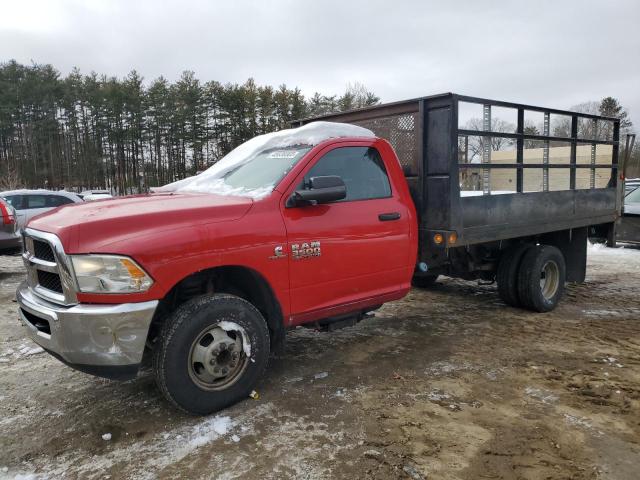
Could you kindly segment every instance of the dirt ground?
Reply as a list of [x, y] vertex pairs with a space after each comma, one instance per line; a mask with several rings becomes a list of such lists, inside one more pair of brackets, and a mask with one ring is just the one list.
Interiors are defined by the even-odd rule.
[[190, 417], [173, 411], [158, 394], [149, 371], [126, 383], [106, 381], [73, 371], [37, 348], [26, 338], [17, 319], [14, 290], [24, 274], [19, 257], [0, 256], [0, 478], [198, 478], [289, 479], [367, 478], [384, 479], [639, 479], [640, 468], [640, 250], [590, 247], [587, 283], [568, 287], [568, 295], [557, 310], [548, 314], [534, 314], [505, 306], [498, 298], [495, 286], [445, 279], [430, 291], [414, 290], [405, 300], [387, 305], [372, 319], [330, 334], [300, 328], [288, 335], [285, 354], [275, 359], [258, 390], [261, 395], [207, 418]]

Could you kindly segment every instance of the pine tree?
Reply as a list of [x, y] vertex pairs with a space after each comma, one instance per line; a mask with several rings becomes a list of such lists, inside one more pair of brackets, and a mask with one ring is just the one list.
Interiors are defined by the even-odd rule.
[[360, 84], [349, 85], [342, 96], [315, 94], [308, 101], [298, 88], [261, 86], [250, 78], [243, 84], [221, 84], [215, 80], [202, 84], [191, 71], [185, 71], [174, 84], [161, 77], [146, 85], [141, 75], [133, 69], [125, 78], [109, 77], [92, 72], [86, 76], [75, 68], [63, 79], [51, 65], [22, 65], [14, 61], [0, 64], [0, 177], [5, 185], [74, 189], [107, 188], [118, 194], [146, 191], [147, 187], [170, 183], [203, 170], [241, 143], [255, 136], [288, 127], [293, 120], [374, 104], [380, 99]]

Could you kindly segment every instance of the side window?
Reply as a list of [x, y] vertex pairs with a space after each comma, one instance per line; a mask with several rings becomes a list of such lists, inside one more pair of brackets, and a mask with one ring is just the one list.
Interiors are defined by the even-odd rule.
[[27, 207], [25, 208], [30, 209], [46, 208], [47, 206], [46, 195], [27, 195], [23, 197], [26, 199]]
[[47, 198], [47, 207], [56, 207], [71, 203], [73, 203], [73, 201], [67, 197], [61, 196], [48, 195]]
[[23, 198], [25, 198], [21, 195], [13, 195], [5, 197], [5, 199], [13, 208], [17, 210], [21, 210], [25, 208], [23, 204]]
[[375, 148], [367, 147], [341, 147], [330, 151], [320, 159], [305, 176], [303, 188], [308, 189], [310, 177], [334, 175], [340, 176], [346, 185], [347, 196], [343, 201], [349, 201], [382, 198], [391, 196], [391, 188], [383, 161], [379, 153]]

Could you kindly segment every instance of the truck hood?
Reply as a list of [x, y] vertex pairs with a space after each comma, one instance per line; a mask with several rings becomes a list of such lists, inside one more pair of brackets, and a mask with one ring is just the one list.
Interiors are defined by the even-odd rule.
[[230, 221], [238, 219], [245, 215], [254, 202], [246, 197], [191, 193], [179, 194], [168, 193], [131, 196], [67, 205], [36, 217], [28, 223], [26, 227], [56, 234], [61, 240], [67, 253], [83, 253], [94, 251], [113, 243], [154, 232], [178, 229], [185, 229], [185, 236], [188, 228], [197, 225]]

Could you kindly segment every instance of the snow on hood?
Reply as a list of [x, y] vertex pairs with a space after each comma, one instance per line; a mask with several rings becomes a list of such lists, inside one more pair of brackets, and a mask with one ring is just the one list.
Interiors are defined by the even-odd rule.
[[221, 195], [233, 195], [246, 196], [256, 199], [263, 198], [273, 191], [275, 184], [264, 185], [258, 188], [233, 187], [225, 183], [223, 176], [267, 149], [284, 148], [300, 145], [313, 146], [331, 138], [350, 137], [361, 137], [372, 138], [376, 135], [370, 130], [354, 125], [342, 123], [318, 121], [310, 123], [298, 128], [283, 130], [255, 137], [237, 147], [205, 171], [199, 174], [161, 187], [153, 188], [152, 192], [194, 192], [213, 193]]

